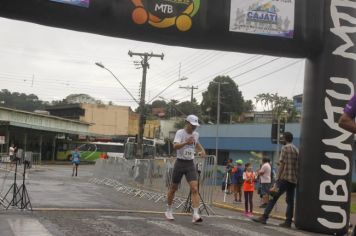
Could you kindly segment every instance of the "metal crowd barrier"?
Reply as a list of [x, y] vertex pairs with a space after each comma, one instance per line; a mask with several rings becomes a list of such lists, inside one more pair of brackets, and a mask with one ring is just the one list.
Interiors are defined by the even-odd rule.
[[9, 163], [10, 161], [10, 155], [9, 157], [8, 153], [0, 153], [1, 161], [3, 163]]
[[[89, 181], [92, 183], [106, 185], [112, 187], [117, 191], [139, 198], [145, 198], [157, 202], [166, 202], [166, 195], [171, 184], [173, 169], [175, 158], [138, 159], [129, 160], [122, 158], [111, 158], [104, 160], [97, 160], [95, 165], [93, 177]], [[209, 205], [212, 204], [214, 187], [216, 184], [216, 156], [208, 156], [203, 159], [199, 157], [195, 158], [195, 163], [200, 171], [199, 187], [199, 191], [205, 203]], [[174, 201], [174, 205], [177, 209], [183, 206], [190, 192], [189, 186], [185, 179], [183, 178], [175, 197]]]
[[33, 151], [32, 156], [32, 166], [37, 166], [42, 164], [41, 161], [42, 161], [42, 157], [41, 153], [34, 153]]
[[[19, 149], [19, 150], [16, 156], [17, 156], [19, 165], [22, 165], [25, 160], [28, 164], [28, 167], [31, 168], [41, 165], [41, 153], [37, 153], [29, 151], [25, 152], [22, 151], [22, 149]], [[9, 163], [11, 162], [10, 157], [8, 154], [9, 153], [0, 153], [1, 162], [4, 163]]]

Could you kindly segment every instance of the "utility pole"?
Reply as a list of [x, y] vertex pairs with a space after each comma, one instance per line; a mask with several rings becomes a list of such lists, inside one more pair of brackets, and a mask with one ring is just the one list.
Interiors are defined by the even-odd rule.
[[178, 88], [186, 89], [190, 89], [191, 91], [191, 112], [193, 115], [194, 111], [193, 101], [194, 97], [194, 90], [197, 89], [198, 89], [198, 87], [190, 86], [192, 87], [187, 86], [183, 87], [185, 86], [181, 86]]
[[192, 105], [193, 103], [194, 95], [193, 97], [194, 93], [194, 90], [197, 89], [198, 89], [198, 87], [190, 86], [181, 86], [178, 88], [187, 89], [191, 90], [191, 101]]
[[143, 138], [145, 118], [145, 97], [146, 85], [147, 69], [149, 69], [149, 65], [148, 60], [153, 57], [158, 57], [162, 59], [163, 61], [164, 55], [163, 53], [159, 55], [160, 54], [146, 53], [135, 53], [129, 50], [128, 54], [130, 57], [137, 56], [141, 57], [141, 65], [143, 69], [143, 72], [141, 86], [141, 93], [139, 111], [140, 109], [138, 136], [137, 141], [136, 158], [140, 158], [143, 159]]

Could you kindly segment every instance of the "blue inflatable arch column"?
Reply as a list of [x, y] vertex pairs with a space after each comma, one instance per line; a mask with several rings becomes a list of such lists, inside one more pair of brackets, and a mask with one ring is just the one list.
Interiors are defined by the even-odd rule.
[[[96, 0], [78, 1], [77, 6], [62, 4], [67, 0], [0, 0], [0, 16], [20, 20], [56, 27], [110, 36], [181, 46], [291, 57], [307, 58], [306, 64], [302, 122], [300, 174], [297, 195], [295, 223], [298, 228], [321, 233], [342, 235], [347, 232], [350, 212], [350, 198], [352, 163], [351, 164], [353, 135], [339, 128], [337, 122], [347, 101], [354, 94], [356, 78], [356, 52], [355, 48], [356, 36], [356, 2], [351, 0], [284, 0], [295, 4], [294, 19], [294, 35], [290, 38], [275, 37], [234, 32], [229, 31], [231, 0], [185, 0], [191, 7], [186, 9], [173, 5], [172, 1], [158, 0]], [[162, 14], [152, 15], [152, 4], [165, 2], [164, 6], [160, 5], [155, 9], [167, 12], [176, 19], [168, 19]], [[165, 20], [159, 25], [155, 19]]]

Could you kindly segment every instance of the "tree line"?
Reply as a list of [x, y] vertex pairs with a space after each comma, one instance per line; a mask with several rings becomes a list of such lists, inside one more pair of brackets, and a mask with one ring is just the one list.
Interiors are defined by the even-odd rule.
[[[220, 83], [220, 123], [224, 123], [239, 122], [239, 118], [242, 113], [252, 112], [255, 108], [252, 100], [245, 100], [236, 83], [228, 76], [218, 76], [210, 82], [206, 91], [202, 93], [202, 102], [199, 104], [195, 98], [193, 101], [185, 101], [181, 102], [173, 99], [169, 101], [163, 100], [155, 100], [150, 104], [146, 104], [144, 108], [147, 120], [159, 117], [163, 119], [168, 119], [172, 117], [184, 117], [189, 114], [195, 114], [199, 116], [204, 123], [217, 123], [218, 83]], [[78, 103], [77, 101], [84, 101], [97, 104], [105, 104], [100, 100], [98, 100], [86, 94], [72, 94], [61, 100], [47, 101], [40, 100], [36, 94], [27, 94], [15, 92], [12, 93], [6, 89], [0, 90], [0, 106], [32, 112], [36, 110], [43, 110], [48, 106]], [[298, 115], [293, 105], [293, 101], [285, 97], [281, 97], [277, 94], [263, 93], [256, 95], [255, 100], [256, 104], [260, 103], [269, 111], [271, 111], [274, 119], [280, 118], [282, 115], [290, 121], [294, 121]], [[114, 105], [111, 101], [108, 105]], [[136, 112], [141, 110], [137, 107]]]

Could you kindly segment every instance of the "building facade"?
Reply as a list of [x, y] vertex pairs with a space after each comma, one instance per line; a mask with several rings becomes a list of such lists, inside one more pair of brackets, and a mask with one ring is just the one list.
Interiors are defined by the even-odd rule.
[[91, 125], [89, 129], [90, 133], [107, 136], [126, 136], [130, 134], [130, 129], [135, 130], [131, 127], [133, 124], [130, 120], [130, 116], [134, 116], [132, 113], [131, 108], [127, 106], [119, 106], [105, 105], [91, 104], [85, 103], [83, 104], [75, 104], [63, 105], [48, 107], [45, 109], [52, 115], [61, 117], [80, 121], [90, 123]]
[[0, 136], [2, 141], [0, 145], [2, 155], [8, 156], [9, 145], [13, 144], [23, 153], [30, 152], [37, 155], [40, 160], [56, 160], [57, 141], [61, 139], [66, 139], [73, 135], [90, 135], [89, 130], [89, 123], [47, 115], [0, 107]]

